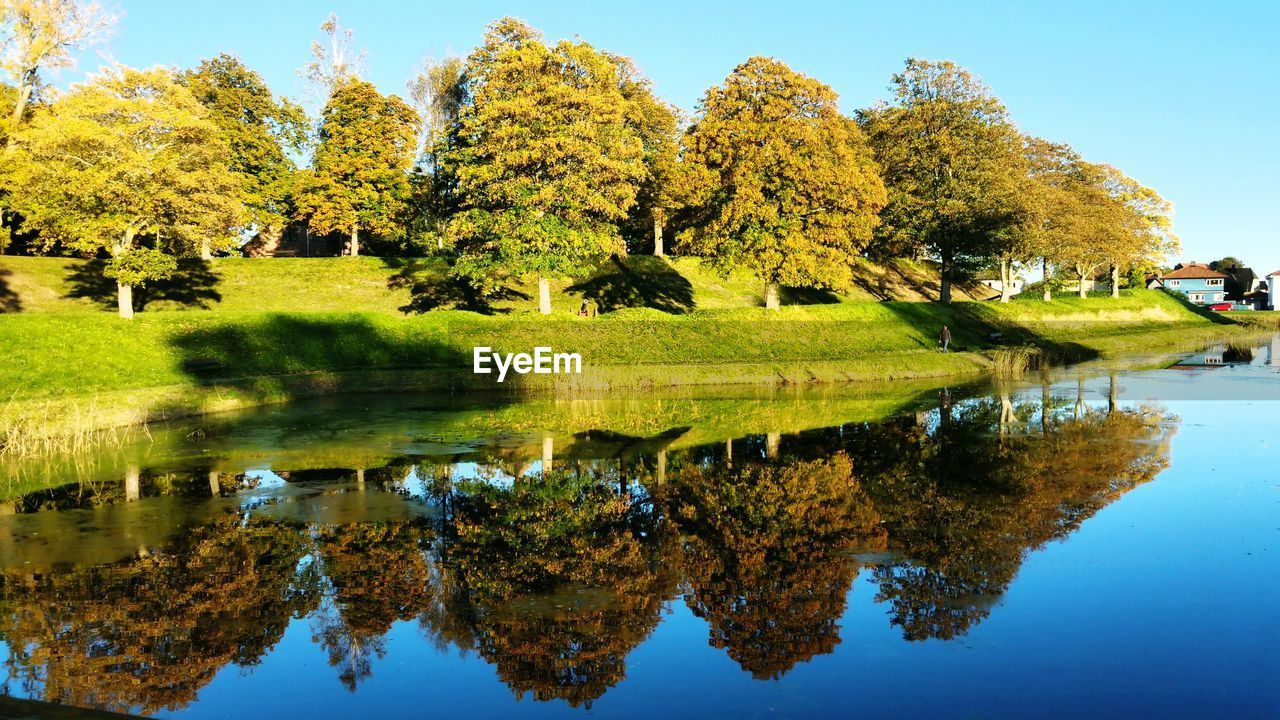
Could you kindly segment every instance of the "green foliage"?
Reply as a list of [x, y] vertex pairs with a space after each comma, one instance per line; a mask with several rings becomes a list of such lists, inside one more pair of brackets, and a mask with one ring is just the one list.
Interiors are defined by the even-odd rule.
[[702, 100], [700, 116], [687, 135], [684, 161], [701, 177], [700, 222], [677, 236], [680, 249], [705, 256], [727, 268], [745, 265], [769, 283], [822, 288], [843, 288], [850, 283], [850, 261], [870, 239], [886, 196], [872, 156], [856, 123], [838, 112], [836, 93], [828, 86], [795, 72], [777, 60], [756, 57], [736, 67], [722, 86], [710, 89]]
[[169, 277], [177, 270], [177, 262], [174, 257], [154, 248], [138, 247], [129, 252], [117, 255], [109, 261], [104, 271], [105, 276], [127, 286], [144, 286], [148, 281], [161, 280]]
[[346, 232], [352, 236], [351, 254], [358, 254], [358, 230], [365, 229], [377, 236], [391, 234], [399, 230], [397, 222], [410, 194], [409, 173], [412, 166], [421, 119], [399, 96], [382, 96], [371, 83], [351, 78], [335, 90], [323, 112], [318, 143], [313, 160], [313, 170], [303, 179], [298, 201], [298, 213], [319, 233]]
[[628, 115], [629, 108], [616, 60], [583, 42], [563, 41], [550, 48], [533, 28], [508, 17], [491, 25], [481, 45], [467, 61], [467, 101], [462, 107], [443, 160], [463, 200], [463, 209], [449, 229], [460, 253], [457, 272], [488, 288], [508, 274], [579, 275], [592, 260], [623, 249], [617, 226], [636, 202], [637, 186], [645, 176], [644, 143]]
[[249, 212], [248, 220], [256, 227], [279, 227], [286, 222], [289, 179], [295, 168], [287, 153], [301, 151], [306, 143], [306, 117], [301, 108], [287, 99], [276, 100], [260, 75], [246, 67], [238, 58], [224, 53], [214, 58], [202, 60], [198, 68], [181, 73], [178, 79], [208, 111], [208, 116], [219, 128], [230, 149], [229, 166], [240, 181], [244, 204]]
[[[168, 70], [121, 70], [109, 72], [73, 89], [52, 106], [38, 113], [27, 127], [15, 135], [15, 148], [5, 159], [9, 169], [6, 180], [13, 207], [23, 216], [24, 229], [39, 230], [39, 242], [46, 247], [60, 241], [67, 248], [87, 253], [106, 251], [118, 258], [136, 250], [139, 239], [150, 236], [152, 246], [171, 254], [183, 254], [200, 244], [230, 244], [243, 212], [237, 180], [227, 166], [228, 148], [218, 129], [189, 91], [177, 84]], [[124, 277], [131, 277], [134, 268], [155, 263], [118, 265]]]
[[942, 263], [943, 296], [948, 295], [951, 271], [973, 269], [1001, 253], [1001, 246], [1018, 224], [1021, 209], [1016, 201], [1025, 172], [1020, 138], [1003, 105], [979, 79], [949, 61], [935, 62], [911, 58], [902, 72], [892, 76], [893, 102], [861, 112], [860, 118], [882, 167], [889, 198], [877, 234], [877, 252], [889, 256], [932, 256]]

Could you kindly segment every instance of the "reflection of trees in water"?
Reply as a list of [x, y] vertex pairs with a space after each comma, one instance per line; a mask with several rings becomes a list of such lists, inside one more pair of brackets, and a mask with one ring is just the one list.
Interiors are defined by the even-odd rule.
[[691, 589], [685, 598], [693, 612], [711, 625], [711, 645], [723, 649], [757, 678], [778, 678], [798, 662], [832, 651], [839, 640], [839, 622], [857, 566], [849, 552], [856, 547], [882, 548], [885, 538], [871, 505], [853, 472], [853, 461], [840, 451], [829, 459], [772, 464], [739, 462], [737, 468], [687, 465], [673, 475], [669, 497], [679, 528], [688, 538], [685, 551], [686, 581]]
[[636, 499], [605, 475], [591, 472], [554, 472], [519, 478], [507, 486], [471, 481], [452, 483], [452, 512], [441, 556], [441, 606], [422, 621], [429, 633], [475, 651], [497, 667], [499, 677], [520, 695], [529, 692], [538, 700], [563, 699], [573, 705], [589, 704], [625, 676], [625, 656], [656, 627], [663, 602], [674, 594], [675, 577], [662, 566], [659, 549], [663, 535], [653, 524], [653, 515], [636, 511]]
[[340, 681], [353, 692], [358, 682], [372, 674], [371, 661], [385, 654], [385, 636], [395, 621], [414, 619], [424, 610], [430, 598], [426, 534], [422, 526], [411, 523], [363, 523], [321, 527], [315, 531], [316, 549], [327, 584], [326, 599], [313, 621], [313, 637], [326, 651], [330, 664], [338, 669]]
[[318, 591], [311, 575], [296, 572], [307, 545], [297, 529], [272, 525], [242, 524], [236, 515], [225, 515], [191, 531], [166, 549], [131, 561], [112, 565], [33, 574], [9, 573], [0, 576], [0, 634], [10, 650], [9, 671], [34, 696], [58, 703], [144, 713], [181, 708], [195, 699], [197, 693], [224, 665], [253, 666], [280, 639], [289, 621], [314, 609]]
[[[448, 464], [289, 473], [290, 483], [322, 482], [322, 493], [394, 492], [412, 503], [411, 480], [437, 511], [431, 519], [269, 525], [219, 511], [138, 558], [95, 568], [0, 574], [0, 638], [13, 649], [8, 668], [29, 693], [69, 704], [147, 711], [183, 707], [224, 664], [253, 665], [278, 641], [290, 619], [309, 616], [314, 637], [349, 690], [372, 672], [394, 622], [416, 620], [427, 639], [483, 657], [516, 694], [586, 706], [624, 678], [627, 656], [659, 623], [663, 606], [683, 588], [688, 607], [710, 625], [711, 641], [757, 678], [778, 678], [798, 663], [834, 651], [860, 551], [889, 551], [871, 570], [879, 595], [907, 639], [956, 638], [982, 620], [1006, 591], [1028, 552], [1075, 530], [1085, 519], [1168, 464], [1163, 417], [1143, 412], [1077, 412], [1070, 402], [1044, 409], [1003, 400], [950, 403], [942, 413], [786, 435], [772, 433], [682, 450], [650, 447], [591, 458], [565, 443], [550, 473], [527, 472], [540, 455], [511, 452], [479, 464], [480, 479], [458, 477]], [[189, 479], [142, 473], [139, 492], [229, 496], [237, 481], [205, 470]], [[96, 507], [110, 496], [100, 493], [86, 501]]]

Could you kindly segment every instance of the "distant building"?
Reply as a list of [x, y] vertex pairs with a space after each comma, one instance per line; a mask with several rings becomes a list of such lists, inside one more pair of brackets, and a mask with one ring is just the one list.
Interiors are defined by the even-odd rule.
[[[1004, 285], [1003, 281], [996, 275], [989, 273], [980, 273], [975, 279], [980, 283], [997, 293], [1001, 293]], [[1021, 277], [1013, 276], [1010, 281], [1010, 295], [1017, 295], [1021, 293], [1025, 286], [1025, 282]]]
[[1239, 301], [1244, 299], [1248, 295], [1256, 291], [1262, 283], [1262, 279], [1250, 268], [1243, 267], [1237, 267], [1222, 270], [1227, 276], [1226, 285], [1227, 299]]
[[1277, 291], [1280, 286], [1280, 269], [1267, 276], [1268, 299], [1267, 303], [1268, 309], [1275, 310], [1280, 309], [1280, 305], [1277, 304], [1277, 297], [1279, 293]]
[[1224, 302], [1226, 298], [1226, 283], [1228, 275], [1211, 269], [1206, 265], [1192, 262], [1159, 277], [1154, 286], [1183, 294], [1190, 302], [1200, 305], [1207, 305]]

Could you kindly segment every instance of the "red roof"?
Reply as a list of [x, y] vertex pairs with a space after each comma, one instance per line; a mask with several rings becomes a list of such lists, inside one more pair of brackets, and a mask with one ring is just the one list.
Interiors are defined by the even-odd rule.
[[1161, 280], [1170, 279], [1197, 279], [1224, 278], [1229, 277], [1225, 274], [1211, 269], [1207, 266], [1196, 263], [1189, 263], [1178, 269], [1161, 276]]
[[1280, 276], [1280, 269], [1279, 269], [1274, 272], [1270, 273], [1267, 277], [1275, 277]]

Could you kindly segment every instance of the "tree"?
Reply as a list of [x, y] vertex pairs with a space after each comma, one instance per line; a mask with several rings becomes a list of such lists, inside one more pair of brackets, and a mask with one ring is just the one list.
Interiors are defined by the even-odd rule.
[[1102, 187], [1112, 202], [1118, 205], [1118, 213], [1121, 219], [1112, 243], [1108, 245], [1106, 253], [1110, 268], [1112, 298], [1119, 298], [1120, 270], [1130, 267], [1155, 265], [1177, 250], [1180, 244], [1172, 226], [1173, 206], [1154, 190], [1142, 185], [1112, 166], [1104, 165], [1100, 167]]
[[1219, 260], [1209, 262], [1209, 268], [1216, 271], [1222, 272], [1245, 267], [1244, 263], [1234, 256], [1227, 256]]
[[509, 17], [490, 25], [483, 44], [469, 56], [467, 68], [467, 101], [463, 106], [444, 160], [462, 198], [462, 209], [449, 226], [459, 251], [454, 273], [487, 291], [495, 288], [505, 275], [537, 274], [540, 312], [551, 313], [549, 275], [580, 276], [603, 255], [624, 251], [617, 225], [635, 204], [638, 186], [645, 176], [644, 144], [630, 121], [616, 61], [584, 42], [562, 41], [550, 48], [535, 29]]
[[1060, 250], [1065, 244], [1072, 210], [1071, 197], [1067, 191], [1072, 175], [1080, 159], [1069, 146], [1028, 136], [1024, 141], [1027, 175], [1022, 194], [1023, 217], [1018, 230], [1026, 251], [1030, 256], [1040, 258], [1043, 276], [1043, 300], [1051, 301], [1054, 282], [1053, 265], [1062, 259]]
[[308, 221], [311, 228], [320, 233], [345, 232], [349, 234], [348, 254], [358, 257], [360, 250], [360, 232], [362, 228], [378, 236], [395, 232], [397, 218], [404, 210], [410, 192], [409, 179], [420, 121], [413, 109], [396, 95], [384, 96], [370, 83], [355, 78], [336, 88], [324, 109], [312, 171], [303, 181], [298, 200], [298, 216]]
[[450, 146], [450, 129], [454, 127], [466, 98], [465, 62], [459, 57], [448, 57], [440, 61], [428, 60], [407, 86], [410, 102], [423, 120], [417, 153], [418, 164], [411, 179], [413, 190], [407, 232], [411, 243], [417, 236], [434, 241], [437, 250], [444, 250], [448, 221], [458, 209], [459, 201], [452, 175], [445, 171], [442, 161]]
[[1, 0], [0, 5], [0, 27], [5, 38], [0, 46], [0, 66], [13, 81], [16, 89], [8, 122], [8, 146], [12, 146], [14, 133], [19, 129], [28, 105], [43, 88], [41, 70], [69, 67], [73, 62], [72, 53], [103, 36], [114, 22], [114, 18], [104, 13], [96, 3], [84, 3], [77, 0]]
[[[263, 79], [234, 56], [222, 54], [215, 58], [203, 60], [198, 68], [181, 73], [179, 80], [208, 111], [209, 119], [218, 126], [230, 149], [229, 166], [240, 181], [242, 196], [247, 212], [246, 220], [251, 226], [265, 233], [279, 233], [286, 221], [288, 213], [288, 186], [295, 167], [287, 151], [301, 152], [306, 142], [306, 118], [301, 108], [286, 99], [275, 100]], [[201, 255], [207, 259], [210, 254], [209, 242], [202, 242]]]
[[228, 244], [243, 212], [238, 181], [226, 165], [230, 149], [200, 104], [163, 69], [142, 70], [112, 69], [73, 89], [47, 110], [37, 114], [17, 136], [8, 181], [14, 207], [22, 214], [24, 226], [40, 231], [43, 244], [61, 241], [68, 247], [88, 254], [106, 250], [111, 256], [106, 273], [117, 281], [119, 314], [124, 318], [132, 318], [132, 287], [167, 276], [175, 267], [171, 255], [182, 254], [208, 238]]
[[356, 50], [353, 45], [354, 31], [339, 25], [337, 13], [331, 13], [319, 28], [326, 38], [325, 42], [313, 41], [311, 48], [312, 58], [297, 74], [309, 84], [311, 99], [318, 105], [326, 103], [336, 90], [350, 81], [359, 78], [363, 72], [366, 56], [365, 49]]
[[679, 112], [674, 106], [656, 97], [652, 85], [628, 57], [611, 56], [617, 64], [621, 91], [627, 103], [627, 121], [643, 142], [645, 174], [638, 188], [637, 200], [625, 225], [638, 236], [643, 234], [642, 229], [652, 228], [653, 255], [661, 257], [665, 254], [663, 231], [672, 209], [678, 205], [681, 188], [679, 180], [679, 127], [681, 123]]
[[720, 267], [747, 266], [765, 280], [766, 308], [779, 309], [778, 285], [839, 288], [850, 282], [850, 260], [869, 242], [887, 197], [873, 158], [856, 123], [838, 112], [837, 95], [829, 86], [794, 71], [776, 59], [755, 57], [736, 67], [722, 86], [709, 89], [700, 104], [700, 115], [685, 137], [685, 163], [702, 169], [711, 182], [701, 201], [702, 222], [677, 236], [680, 247], [707, 256]]
[[981, 81], [949, 61], [934, 62], [911, 58], [902, 72], [892, 76], [893, 102], [860, 112], [860, 118], [882, 167], [889, 198], [877, 234], [877, 244], [931, 254], [941, 263], [941, 302], [950, 302], [953, 276], [957, 271], [978, 265], [999, 254], [999, 238], [1007, 238], [1019, 219], [1015, 200], [1023, 168], [1020, 137], [1001, 103]]

